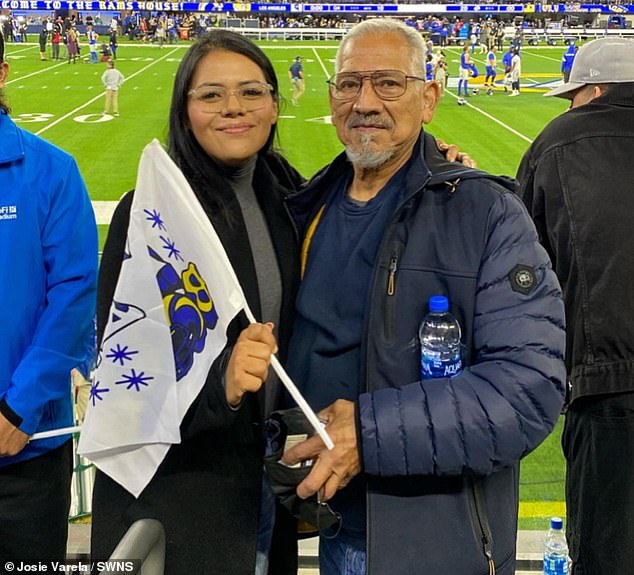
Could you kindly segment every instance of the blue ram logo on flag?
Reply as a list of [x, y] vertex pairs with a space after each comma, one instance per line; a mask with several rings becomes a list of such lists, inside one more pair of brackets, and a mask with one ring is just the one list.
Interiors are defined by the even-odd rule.
[[194, 354], [201, 352], [204, 348], [207, 330], [215, 329], [218, 319], [218, 315], [206, 284], [195, 264], [191, 262], [179, 275], [171, 263], [165, 261], [148, 245], [150, 256], [164, 264], [157, 273], [157, 282], [162, 295], [166, 313], [170, 323], [171, 338], [173, 347], [177, 381], [186, 375], [192, 367]]

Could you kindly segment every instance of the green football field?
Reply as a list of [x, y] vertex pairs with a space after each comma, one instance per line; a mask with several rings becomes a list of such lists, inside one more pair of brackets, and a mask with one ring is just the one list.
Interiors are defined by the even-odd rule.
[[[178, 64], [189, 44], [181, 43], [161, 49], [152, 45], [120, 44], [117, 65], [127, 79], [119, 95], [120, 117], [102, 116], [104, 98], [100, 78], [106, 64], [89, 64], [86, 59], [73, 65], [63, 61], [40, 61], [36, 44], [8, 44], [5, 49], [11, 72], [4, 93], [18, 124], [67, 150], [77, 159], [98, 214], [102, 243], [107, 231], [108, 215], [119, 197], [134, 187], [137, 164], [143, 147], [154, 138], [165, 141], [172, 83]], [[484, 78], [484, 54], [474, 55], [481, 76], [470, 82], [470, 87], [481, 89], [465, 106], [458, 106], [455, 87], [461, 47], [446, 48], [445, 53], [449, 65], [450, 87], [441, 100], [429, 131], [469, 152], [483, 169], [496, 174], [514, 175], [524, 151], [549, 120], [565, 110], [567, 101], [542, 97], [543, 93], [560, 81], [560, 62], [564, 47], [538, 47], [522, 48], [522, 94], [518, 97], [508, 97], [499, 85], [492, 96], [487, 96], [481, 85]], [[274, 64], [280, 79], [281, 94], [289, 100], [280, 107], [279, 148], [306, 177], [311, 175], [341, 150], [329, 117], [326, 80], [333, 72], [336, 43], [273, 41], [260, 43]], [[523, 462], [521, 481], [521, 519], [523, 527], [546, 528], [545, 516], [565, 513], [563, 498], [564, 467], [560, 446], [561, 422], [555, 432]], [[298, 107], [291, 106], [287, 70], [293, 58], [298, 55], [303, 57], [307, 89]], [[89, 58], [84, 45], [81, 58]], [[498, 53], [500, 71], [502, 54]]]

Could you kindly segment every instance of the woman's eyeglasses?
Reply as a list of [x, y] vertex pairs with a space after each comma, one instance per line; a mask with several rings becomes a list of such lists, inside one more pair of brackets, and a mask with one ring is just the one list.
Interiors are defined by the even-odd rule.
[[193, 89], [189, 90], [188, 96], [192, 98], [204, 108], [210, 111], [221, 111], [226, 104], [230, 96], [234, 95], [243, 107], [248, 107], [251, 105], [257, 105], [263, 102], [274, 90], [273, 86], [267, 83], [259, 82], [248, 82], [234, 89], [228, 89], [224, 86], [215, 84], [203, 84]]

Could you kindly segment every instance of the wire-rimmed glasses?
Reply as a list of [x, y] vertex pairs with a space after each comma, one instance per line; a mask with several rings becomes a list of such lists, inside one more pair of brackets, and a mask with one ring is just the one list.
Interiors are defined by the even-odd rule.
[[273, 86], [267, 83], [254, 81], [245, 83], [234, 89], [229, 89], [221, 84], [204, 83], [188, 91], [188, 96], [192, 98], [206, 110], [216, 112], [222, 110], [231, 95], [235, 95], [241, 105], [247, 108], [254, 105], [257, 106], [262, 103], [274, 90]]
[[336, 100], [352, 100], [358, 96], [363, 85], [364, 80], [369, 79], [375, 93], [382, 100], [397, 100], [404, 94], [407, 89], [407, 80], [419, 80], [425, 83], [425, 78], [421, 78], [417, 76], [411, 76], [399, 70], [375, 70], [364, 72], [340, 72], [328, 80], [328, 84], [330, 87], [330, 95]]
[[407, 84], [408, 80], [413, 80], [426, 81], [424, 78], [407, 74], [398, 70], [378, 70], [374, 71], [346, 72], [336, 74], [327, 81], [330, 88], [330, 94], [334, 99], [343, 101], [355, 99], [361, 91], [364, 80], [369, 79], [376, 94], [381, 100], [395, 100], [401, 97], [407, 89]]

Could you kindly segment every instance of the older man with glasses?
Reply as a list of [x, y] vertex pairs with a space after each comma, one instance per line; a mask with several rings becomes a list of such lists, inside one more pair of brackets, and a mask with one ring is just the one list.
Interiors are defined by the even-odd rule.
[[[321, 575], [408, 575], [426, 573], [437, 575], [513, 574], [515, 562], [519, 461], [550, 433], [559, 415], [564, 395], [564, 316], [560, 287], [525, 209], [513, 192], [514, 182], [446, 161], [438, 152], [432, 137], [421, 128], [432, 119], [440, 93], [437, 83], [423, 79], [425, 46], [418, 32], [390, 19], [373, 19], [353, 27], [338, 48], [335, 75], [329, 81], [332, 119], [345, 151], [316, 176], [289, 204], [305, 233], [302, 255], [303, 274], [287, 368], [326, 425], [336, 447], [329, 452], [317, 436], [288, 449], [283, 460], [290, 465], [312, 459], [312, 470], [296, 491], [303, 499], [316, 493], [341, 516], [341, 525], [321, 532], [319, 557]], [[462, 371], [452, 378], [421, 379], [418, 331], [431, 295], [446, 295], [462, 329]]]

